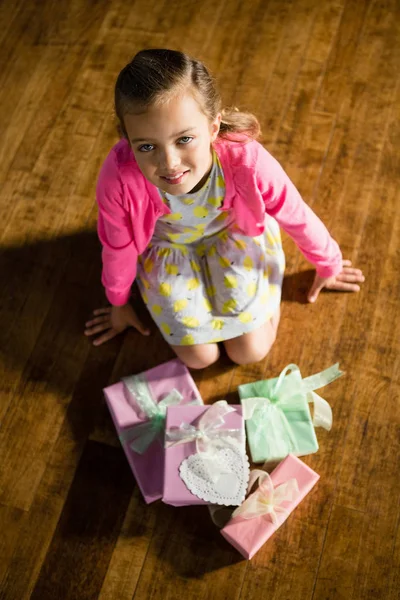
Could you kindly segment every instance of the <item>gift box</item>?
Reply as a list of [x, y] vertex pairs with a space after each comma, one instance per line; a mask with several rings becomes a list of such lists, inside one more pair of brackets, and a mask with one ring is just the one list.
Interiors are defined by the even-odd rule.
[[247, 559], [251, 559], [255, 554], [284, 522], [295, 508], [310, 491], [319, 479], [319, 475], [294, 455], [290, 455], [279, 464], [270, 475], [263, 470], [255, 470], [251, 472], [249, 483], [250, 490], [258, 480], [258, 488], [252, 493], [248, 497], [239, 508], [235, 510], [229, 522], [221, 530], [221, 534]]
[[124, 378], [119, 382], [104, 389], [105, 398], [121, 442], [134, 475], [146, 503], [161, 499], [163, 491], [164, 457], [164, 431], [167, 406], [182, 404], [203, 405], [202, 398], [186, 366], [177, 358], [140, 374]]
[[230, 406], [224, 401], [219, 401], [210, 406], [177, 406], [168, 408], [167, 413], [165, 436], [165, 466], [163, 502], [176, 506], [214, 503], [228, 505], [239, 505], [245, 497], [249, 473], [249, 465], [245, 450], [245, 432], [241, 406]]
[[[251, 457], [254, 463], [283, 460], [288, 454], [302, 456], [316, 452], [319, 448], [314, 428], [320, 425], [329, 431], [332, 425], [332, 412], [328, 403], [313, 391], [324, 386], [343, 375], [337, 364], [317, 374], [303, 379], [297, 366], [290, 363], [277, 378], [240, 385], [238, 389], [242, 405]], [[314, 404], [314, 415], [312, 419], [309, 407], [310, 402]]]

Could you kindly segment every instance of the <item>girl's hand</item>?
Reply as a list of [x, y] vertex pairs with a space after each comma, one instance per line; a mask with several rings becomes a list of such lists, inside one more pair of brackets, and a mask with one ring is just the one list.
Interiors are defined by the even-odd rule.
[[315, 302], [321, 290], [324, 288], [332, 290], [351, 292], [357, 292], [361, 289], [357, 282], [363, 282], [365, 278], [361, 270], [355, 268], [351, 268], [351, 260], [342, 260], [343, 269], [338, 275], [327, 278], [320, 277], [316, 273], [313, 284], [308, 294], [308, 301], [312, 303]]
[[105, 332], [94, 340], [93, 343], [96, 346], [100, 345], [116, 336], [127, 328], [132, 326], [145, 336], [150, 334], [149, 329], [145, 327], [130, 304], [120, 306], [115, 306], [97, 309], [93, 313], [95, 318], [85, 323], [86, 328], [84, 332], [86, 336], [94, 335], [103, 332]]

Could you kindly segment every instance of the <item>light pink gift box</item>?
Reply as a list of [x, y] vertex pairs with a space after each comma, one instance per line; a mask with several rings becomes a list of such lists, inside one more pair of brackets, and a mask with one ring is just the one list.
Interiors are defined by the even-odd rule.
[[[247, 559], [251, 559], [255, 554], [282, 524], [286, 520], [289, 514], [277, 513], [278, 524], [273, 523], [269, 514], [267, 514], [250, 519], [246, 519], [241, 516], [234, 517], [221, 530], [221, 534]], [[273, 471], [270, 476], [275, 488], [293, 478], [297, 480], [299, 491], [298, 495], [291, 501], [286, 501], [282, 502], [281, 506], [291, 513], [301, 501], [310, 491], [319, 479], [319, 475], [299, 459], [293, 455], [288, 455]]]
[[[195, 442], [189, 442], [165, 448], [165, 463], [164, 490], [162, 499], [164, 503], [176, 506], [196, 505], [208, 503], [191, 493], [180, 477], [179, 472], [179, 468], [182, 462], [191, 455], [197, 452]], [[211, 406], [172, 406], [167, 409], [166, 431], [171, 428], [180, 426], [184, 422], [195, 426], [197, 419]], [[244, 423], [241, 405], [231, 406], [236, 410], [224, 416], [224, 423], [220, 429], [240, 429], [243, 441], [243, 453], [245, 450], [245, 436]]]
[[[158, 436], [143, 454], [139, 454], [133, 451], [128, 442], [122, 443], [127, 458], [146, 503], [150, 503], [162, 498], [163, 491], [164, 457], [163, 437]], [[158, 403], [175, 387], [183, 396], [182, 405], [195, 401], [199, 404], [203, 404], [200, 394], [186, 366], [177, 358], [149, 370], [144, 373], [153, 397]], [[117, 431], [120, 436], [128, 428], [147, 421], [138, 415], [139, 411], [134, 398], [121, 381], [104, 389], [105, 398]]]

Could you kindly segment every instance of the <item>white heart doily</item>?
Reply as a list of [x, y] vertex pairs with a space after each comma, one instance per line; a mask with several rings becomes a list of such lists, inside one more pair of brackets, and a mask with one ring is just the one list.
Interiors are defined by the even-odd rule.
[[[249, 461], [245, 453], [230, 447], [224, 447], [209, 453], [198, 453], [190, 456], [182, 462], [179, 469], [181, 478], [191, 493], [201, 499], [214, 504], [233, 506], [239, 505], [245, 500], [250, 471]], [[210, 464], [212, 468], [212, 475], [209, 469]]]

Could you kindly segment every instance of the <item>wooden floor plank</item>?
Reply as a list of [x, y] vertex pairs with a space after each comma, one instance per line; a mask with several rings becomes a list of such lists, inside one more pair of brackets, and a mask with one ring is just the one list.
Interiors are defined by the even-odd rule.
[[32, 245], [25, 250], [9, 248], [2, 257], [2, 271], [6, 279], [3, 290], [2, 309], [5, 318], [9, 317], [6, 321], [1, 333], [2, 349], [1, 374], [1, 388], [3, 399], [1, 406], [1, 412], [3, 417], [20, 385], [24, 385], [24, 372], [27, 361], [35, 345], [53, 298], [54, 286], [58, 284], [65, 268], [67, 258], [62, 253], [62, 249], [68, 248], [68, 244], [59, 243], [52, 245], [52, 261], [58, 258], [60, 262], [49, 265], [45, 258], [49, 246], [42, 244]]
[[[54, 49], [58, 56], [57, 68], [52, 72], [39, 104], [23, 137], [22, 143], [18, 148], [11, 166], [11, 170], [31, 172], [40, 155], [61, 111], [80, 72], [80, 68], [89, 50], [85, 45], [64, 46]], [[80, 114], [75, 116], [78, 121], [73, 123], [73, 132], [78, 129]], [[50, 52], [55, 52], [53, 47]], [[61, 52], [64, 47], [66, 52]]]
[[[336, 347], [335, 355], [364, 357], [362, 350], [367, 340], [366, 333], [372, 330], [372, 321], [375, 305], [371, 300], [375, 295], [374, 289], [381, 284], [381, 265], [374, 260], [376, 249], [369, 242], [373, 230], [374, 239], [378, 240], [382, 248], [381, 253], [385, 254], [391, 227], [390, 218], [384, 226], [379, 216], [382, 213], [374, 186], [382, 186], [378, 170], [386, 161], [383, 151], [386, 132], [394, 101], [394, 91], [393, 80], [385, 76], [385, 69], [394, 74], [397, 57], [395, 48], [392, 44], [393, 39], [389, 34], [386, 39], [387, 48], [377, 55], [373, 67], [362, 52], [356, 58], [357, 70], [368, 75], [369, 84], [355, 105], [349, 98], [343, 105], [337, 124], [339, 137], [334, 135], [333, 142], [338, 159], [333, 171], [329, 169], [329, 178], [325, 179], [323, 170], [322, 177], [323, 186], [319, 186], [322, 192], [321, 200], [317, 195], [317, 209], [327, 201], [332, 213], [333, 233], [340, 232], [337, 238], [341, 246], [345, 257], [351, 258], [361, 265], [367, 265], [367, 282], [363, 294], [358, 297], [349, 298], [340, 339], [331, 340], [330, 347]], [[338, 196], [335, 204], [335, 195], [325, 191], [332, 181], [333, 176], [339, 185], [334, 184], [333, 193], [337, 190]], [[368, 116], [369, 127], [368, 144], [365, 139], [365, 120]], [[364, 40], [360, 50], [371, 43], [372, 36]], [[390, 214], [389, 203], [384, 210]], [[392, 47], [392, 54], [385, 53]], [[352, 337], [351, 331], [359, 332]], [[325, 217], [327, 211], [323, 211], [321, 216]], [[368, 176], [363, 175], [365, 168]]]
[[[364, 24], [367, 20], [368, 12], [371, 4], [370, 0], [362, 0], [356, 3], [348, 1], [345, 4], [335, 42], [330, 53], [328, 64], [320, 90], [318, 99], [315, 106], [316, 110], [330, 113], [335, 112], [342, 102], [351, 92], [352, 81], [351, 74], [351, 67], [355, 53], [358, 49], [358, 45]], [[382, 5], [382, 11], [386, 10]]]
[[268, 102], [264, 102], [263, 98], [268, 95], [271, 84], [271, 79], [278, 59], [282, 50], [283, 38], [282, 25], [287, 19], [292, 7], [290, 2], [279, 2], [279, 0], [271, 0], [267, 3], [261, 3], [258, 7], [258, 11], [255, 15], [253, 33], [241, 50], [245, 57], [239, 79], [229, 80], [227, 69], [226, 76], [227, 80], [226, 85], [231, 85], [232, 89], [230, 95], [232, 103], [258, 115], [260, 120], [265, 120], [270, 112]]
[[[51, 183], [47, 194], [41, 197], [40, 183], [36, 186], [35, 205], [41, 204], [40, 219], [37, 218], [37, 213], [24, 198], [19, 198], [14, 215], [5, 228], [3, 242], [10, 245], [9, 249], [3, 253], [3, 263], [9, 274], [1, 293], [2, 301], [11, 313], [11, 318], [3, 329], [1, 335], [7, 350], [7, 364], [18, 362], [21, 375], [27, 360], [36, 342], [56, 289], [67, 263], [70, 244], [68, 236], [57, 241], [56, 237], [63, 226], [68, 230], [68, 216], [71, 215], [75, 225], [74, 201], [77, 213], [85, 206], [90, 208], [93, 202], [91, 198], [74, 197], [73, 192], [76, 182], [75, 176], [85, 168], [84, 154], [77, 153], [78, 149], [87, 153], [94, 143], [94, 139], [81, 136], [72, 136], [69, 152], [65, 154], [62, 168], [58, 172], [58, 180], [63, 183], [65, 193], [69, 195], [67, 205], [55, 183]], [[19, 379], [12, 376], [12, 384], [5, 375], [2, 382], [9, 394], [6, 405], [12, 397]], [[32, 180], [40, 182], [45, 171]], [[47, 173], [51, 173], [51, 167], [46, 165]], [[50, 166], [54, 159], [49, 157]], [[26, 183], [28, 187], [29, 177]]]
[[[275, 63], [282, 35], [282, 31], [273, 26], [277, 19], [281, 24], [290, 9], [290, 2], [279, 5], [272, 0], [266, 3], [260, 2], [254, 3], [250, 12], [246, 5], [240, 2], [228, 2], [220, 17], [220, 23], [223, 27], [217, 25], [216, 34], [210, 46], [210, 52], [204, 58], [210, 60], [210, 65], [218, 76], [218, 87], [221, 93], [224, 105], [238, 104], [245, 108], [255, 110], [254, 101], [254, 91], [257, 90], [256, 95], [257, 104]], [[238, 29], [235, 24], [239, 22], [243, 23], [243, 28]], [[252, 31], [251, 39], [245, 34], [248, 30]], [[262, 71], [259, 67], [261, 61], [266, 66]], [[268, 21], [268, 35], [265, 25]], [[234, 35], [229, 34], [234, 31]]]
[[[178, 508], [160, 505], [154, 534], [135, 594], [135, 598], [157, 599], [162, 597], [170, 600], [179, 598], [183, 591], [191, 598], [201, 599], [212, 598], [212, 592], [218, 590], [218, 597], [238, 599], [246, 563], [239, 560], [236, 552], [226, 543], [212, 524], [206, 507], [200, 506], [182, 507]], [[154, 577], [155, 570], [159, 575]]]
[[[400, 216], [397, 209], [398, 205], [398, 184], [399, 160], [396, 148], [400, 138], [400, 129], [398, 125], [398, 109], [400, 98], [400, 85], [398, 85], [386, 131], [386, 137], [374, 198], [374, 204], [377, 208], [376, 214], [371, 216], [365, 236], [366, 241], [371, 247], [377, 239], [382, 245], [382, 235], [384, 235], [386, 245], [383, 254], [384, 258], [382, 262], [380, 277], [377, 273], [376, 283], [380, 300], [374, 315], [374, 320], [369, 339], [368, 358], [369, 367], [386, 377], [390, 377], [393, 381], [400, 382], [398, 367], [400, 359], [400, 323], [396, 317], [398, 309], [397, 304], [400, 297], [400, 283], [397, 275], [400, 264], [400, 257], [398, 240], [400, 235]], [[374, 215], [378, 225], [374, 228]]]
[[[383, 569], [390, 570], [390, 564], [383, 566], [382, 555], [392, 556], [397, 510], [392, 510], [394, 496], [398, 498], [399, 488], [396, 473], [399, 467], [398, 453], [392, 451], [399, 445], [400, 433], [399, 391], [379, 376], [372, 373], [367, 375], [364, 371], [363, 377], [356, 384], [353, 395], [353, 402], [356, 408], [350, 418], [347, 437], [343, 449], [345, 459], [340, 476], [340, 486], [337, 492], [337, 501], [348, 510], [362, 511], [365, 515], [360, 541], [362, 549], [357, 570], [356, 558], [353, 559], [354, 595], [349, 594], [349, 598], [385, 597], [385, 582], [387, 578], [383, 573]], [[322, 555], [322, 561], [329, 560], [333, 549], [327, 544]], [[336, 587], [342, 585], [343, 579], [334, 581], [332, 576], [332, 595], [326, 597], [333, 598]], [[318, 578], [317, 590], [323, 590], [325, 578], [323, 574]], [[332, 513], [331, 520], [336, 517]], [[376, 596], [377, 588], [380, 595]]]
[[367, 515], [363, 512], [334, 505], [332, 511], [323, 553], [322, 561], [319, 567], [318, 578], [312, 598], [316, 600], [349, 600], [353, 595], [360, 555], [362, 553], [361, 540], [363, 525]]
[[0, 531], [2, 532], [0, 538], [0, 585], [2, 583], [12, 558], [15, 551], [18, 551], [17, 545], [18, 535], [23, 523], [27, 516], [27, 513], [19, 509], [0, 505]]
[[282, 526], [257, 554], [248, 565], [246, 572], [246, 577], [240, 598], [242, 600], [247, 600], [257, 597], [260, 590], [269, 590], [268, 594], [271, 599], [289, 598], [295, 588], [297, 597], [307, 600], [312, 597], [313, 586], [315, 574], [315, 555], [319, 554], [321, 548], [319, 526], [316, 522], [319, 502], [313, 493], [315, 501], [305, 503], [296, 508], [296, 513], [290, 516], [286, 524]]
[[399, 487], [397, 473], [400, 465], [399, 456], [392, 451], [399, 446], [400, 432], [400, 388], [393, 384], [389, 391], [386, 405], [382, 407], [382, 413], [374, 422], [372, 418], [364, 422], [367, 439], [371, 440], [376, 451], [372, 453], [373, 459], [370, 474], [368, 494], [366, 501], [366, 513], [361, 540], [363, 551], [360, 556], [354, 596], [354, 600], [369, 600], [373, 598], [387, 597], [389, 590], [389, 582], [392, 566], [392, 558], [395, 547], [395, 535], [398, 518], [398, 510], [394, 509], [393, 499], [399, 497]]
[[54, 54], [50, 48], [38, 46], [34, 47], [27, 44], [20, 44], [18, 53], [8, 77], [4, 78], [2, 89], [0, 93], [0, 106], [7, 119], [2, 125], [2, 138], [0, 146], [0, 183], [4, 183], [11, 163], [35, 112], [57, 66], [57, 62], [65, 47], [58, 48]]
[[[329, 139], [329, 130], [332, 127], [337, 110], [331, 111], [330, 115], [315, 111], [314, 105], [319, 83], [326, 68], [326, 64], [343, 9], [343, 2], [334, 2], [321, 5], [315, 15], [303, 57], [302, 63], [295, 79], [295, 86], [279, 129], [276, 133], [275, 139], [272, 140], [271, 149], [276, 157], [286, 165], [289, 153], [293, 158], [301, 145], [304, 153], [304, 136], [309, 138], [306, 143], [307, 153], [305, 157], [301, 155], [304, 162], [310, 161], [314, 148], [318, 153], [313, 159], [322, 166], [324, 162], [318, 154], [321, 140], [326, 140], [322, 148], [326, 150]], [[317, 137], [313, 132], [312, 121], [309, 122], [308, 118], [313, 119], [316, 124], [325, 125], [328, 131], [322, 131]], [[298, 182], [309, 179], [304, 172], [301, 173], [302, 177], [296, 177], [297, 173], [288, 172], [295, 181]], [[310, 137], [315, 139], [318, 144], [310, 144]], [[296, 165], [289, 163], [292, 168], [304, 166], [304, 164]], [[309, 204], [312, 196], [306, 196]]]
[[[348, 334], [339, 341], [338, 348], [353, 358], [350, 365], [357, 383], [353, 386], [353, 397], [349, 396], [355, 411], [348, 413], [349, 422], [344, 447], [344, 456], [336, 502], [348, 508], [365, 511], [366, 515], [360, 540], [362, 549], [368, 544], [369, 560], [365, 562], [365, 552], [361, 554], [357, 569], [353, 564], [352, 581], [352, 594], [347, 590], [348, 597], [361, 598], [374, 597], [373, 589], [380, 597], [385, 597], [385, 589], [376, 579], [384, 580], [385, 576], [376, 575], [383, 569], [379, 556], [393, 548], [387, 538], [393, 524], [393, 519], [384, 506], [377, 503], [382, 521], [382, 532], [378, 531], [367, 507], [373, 500], [377, 491], [366, 474], [377, 470], [369, 464], [369, 460], [376, 461], [370, 448], [380, 448], [376, 455], [380, 455], [388, 435], [387, 426], [383, 427], [380, 418], [382, 412], [378, 409], [378, 422], [368, 419], [369, 411], [375, 412], [378, 398], [385, 402], [390, 381], [365, 370], [368, 364], [363, 348], [368, 349], [370, 331], [377, 335], [383, 328], [374, 326], [375, 314], [380, 312], [379, 306], [371, 299], [375, 297], [374, 289], [383, 285], [382, 265], [374, 265], [373, 254], [377, 247], [370, 243], [372, 238], [379, 240], [382, 256], [387, 255], [386, 244], [391, 238], [391, 211], [390, 180], [380, 173], [377, 179], [376, 192], [372, 187], [374, 178], [365, 184], [365, 195], [371, 194], [370, 212], [366, 219], [360, 245], [359, 260], [368, 265], [368, 278], [371, 289], [370, 303], [366, 293], [357, 312], [352, 311], [357, 306], [351, 303], [342, 330]], [[368, 117], [371, 124], [368, 149], [363, 155], [365, 169], [365, 158], [378, 155], [378, 162], [370, 165], [376, 174], [377, 165], [382, 165], [383, 173], [387, 171], [386, 167], [390, 145], [383, 146], [385, 133], [390, 115], [390, 107], [393, 102], [393, 87], [388, 83], [386, 90], [384, 86], [371, 92], [371, 99], [368, 104]], [[334, 598], [336, 593], [340, 593], [343, 577], [325, 586], [324, 576], [319, 573], [315, 597]], [[386, 481], [391, 491], [387, 488], [388, 497], [397, 491], [393, 475], [397, 463], [396, 454], [388, 458], [389, 463], [382, 474], [377, 476], [379, 482]], [[396, 54], [392, 54], [388, 61], [383, 49], [377, 56], [382, 56], [381, 69], [394, 69]], [[380, 190], [386, 183], [390, 194], [385, 199], [385, 207], [383, 211], [379, 201]], [[322, 555], [322, 565], [328, 560], [332, 550], [328, 545]], [[367, 62], [361, 52], [367, 47], [367, 39], [360, 47], [361, 65], [367, 66]], [[348, 333], [353, 327], [360, 335], [352, 340]], [[396, 426], [393, 422], [394, 431], [389, 437], [396, 446]], [[385, 73], [380, 69], [381, 79], [385, 82]], [[388, 49], [390, 45], [390, 33], [386, 38]], [[369, 85], [377, 80], [368, 78]], [[370, 542], [375, 535], [375, 546]], [[363, 325], [357, 323], [357, 319], [362, 319]], [[382, 118], [386, 114], [386, 122], [382, 123]], [[385, 219], [380, 218], [379, 214], [385, 214]], [[373, 97], [377, 99], [376, 104], [371, 101]], [[360, 153], [359, 147], [357, 161]]]
[[[399, 592], [399, 372], [400, 360], [399, 289], [398, 126], [399, 7], [395, 0], [320, 3], [315, 0], [194, 2], [186, 0], [123, 0], [16, 2], [0, 2], [0, 19], [6, 20], [0, 34], [0, 104], [3, 136], [0, 140], [0, 216], [2, 241], [0, 303], [2, 313], [0, 379], [2, 398], [0, 409], [1, 488], [0, 597], [9, 600], [54, 597], [100, 598], [109, 600], [158, 598], [253, 599], [267, 592], [270, 598], [396, 600]], [[334, 421], [332, 432], [317, 430], [320, 451], [304, 460], [322, 476], [317, 486], [250, 563], [244, 562], [213, 525], [205, 507], [174, 508], [160, 504], [145, 506], [128, 468], [102, 394], [102, 388], [128, 374], [143, 371], [174, 357], [156, 327], [145, 341], [134, 329], [97, 349], [82, 334], [83, 324], [93, 309], [105, 301], [100, 282], [100, 253], [95, 231], [96, 209], [94, 198], [98, 169], [117, 138], [112, 109], [113, 88], [118, 71], [141, 47], [176, 47], [205, 60], [220, 84], [224, 101], [256, 112], [264, 129], [264, 141], [341, 244], [344, 254], [364, 268], [368, 279], [359, 295], [323, 294], [315, 305], [306, 305], [305, 296], [313, 275], [291, 240], [284, 236], [287, 266], [278, 339], [267, 359], [255, 365], [235, 367], [223, 353], [217, 365], [192, 373], [207, 404], [223, 397], [236, 403], [238, 384], [277, 375], [288, 362], [298, 363], [305, 377], [339, 360], [346, 377], [320, 391], [333, 407]], [[150, 318], [141, 300], [134, 301], [144, 319]]]
[[[340, 438], [343, 442], [343, 435], [340, 434], [340, 423], [342, 419], [349, 418], [350, 413], [349, 410], [349, 405], [343, 405], [343, 401], [341, 402], [336, 402], [335, 405], [335, 423], [339, 423], [339, 429], [334, 437], [329, 433], [329, 443], [326, 435], [322, 436], [323, 441], [325, 450], [325, 452], [323, 448], [317, 457], [312, 457], [311, 465], [319, 472], [321, 472], [321, 460], [325, 465], [325, 467], [320, 475], [324, 475], [325, 480], [328, 481], [334, 482], [334, 476], [332, 472], [330, 477], [327, 477], [328, 475], [326, 468], [327, 460], [332, 466], [335, 462], [334, 456], [337, 452], [337, 449], [340, 448]], [[321, 344], [322, 352], [332, 356], [332, 351], [336, 346], [329, 343], [332, 333], [334, 333], [335, 329], [333, 327], [325, 328], [326, 340], [326, 344], [323, 343], [323, 338], [321, 341], [321, 333], [324, 337], [324, 329], [322, 328], [323, 322], [323, 317], [321, 320], [321, 326], [317, 329], [319, 338]], [[392, 94], [392, 90], [388, 80], [388, 87], [386, 92], [387, 96], [386, 113], [381, 113], [378, 118], [378, 112], [376, 113], [376, 117], [383, 126], [383, 133], [384, 131], [384, 127], [388, 117], [388, 109], [390, 109], [390, 102], [392, 102], [391, 98], [393, 98]], [[327, 503], [328, 500], [328, 507], [329, 505], [329, 499], [333, 500], [334, 494], [334, 487], [327, 488], [323, 483], [323, 493], [321, 496], [322, 503]], [[377, 140], [382, 139], [382, 128], [380, 134], [378, 134], [379, 127], [375, 127], [377, 128], [372, 131], [376, 132]], [[379, 111], [378, 107], [382, 107], [382, 99], [378, 97], [376, 104], [376, 110]], [[310, 367], [313, 364], [314, 360], [312, 356], [307, 356], [307, 363]], [[365, 108], [370, 107], [371, 103], [371, 98], [366, 98]], [[322, 527], [319, 532], [320, 536], [320, 542], [322, 541], [324, 534], [324, 530]], [[365, 186], [367, 194], [370, 190], [371, 182], [367, 182]], [[342, 355], [346, 356], [343, 352], [344, 348], [342, 343], [337, 346], [342, 349]], [[329, 519], [329, 508], [328, 511], [325, 511], [325, 519]], [[354, 571], [353, 576], [357, 582], [358, 573]], [[374, 154], [370, 152], [370, 161], [374, 160]], [[378, 143], [376, 147], [376, 152], [379, 157], [379, 145]], [[357, 306], [357, 301], [351, 303], [356, 310]], [[336, 309], [332, 309], [331, 314], [338, 314]], [[351, 394], [346, 394], [349, 400], [353, 399], [352, 398]], [[384, 99], [385, 89], [381, 92]], [[320, 360], [321, 356], [321, 351], [319, 351], [318, 355]], [[362, 130], [360, 122], [359, 132], [361, 133]], [[296, 323], [296, 329], [299, 333], [299, 328]], [[350, 329], [346, 328], [348, 337], [349, 335], [349, 330]], [[340, 331], [340, 327], [336, 329], [337, 333]], [[392, 59], [391, 65], [393, 68], [393, 54]], [[326, 443], [330, 444], [328, 448], [326, 448]], [[382, 80], [384, 80], [385, 75], [382, 75]], [[332, 398], [337, 398], [336, 393]], [[340, 231], [343, 232], [343, 228], [341, 226]], [[370, 264], [369, 259], [365, 263]], [[285, 578], [287, 577], [287, 573], [285, 571]], [[302, 322], [299, 318], [297, 322]], [[248, 373], [248, 368], [246, 371], [246, 376]], [[239, 379], [241, 377], [237, 371]], [[328, 392], [328, 397], [329, 399], [330, 392]], [[387, 46], [390, 47], [390, 41]], [[374, 114], [372, 113], [372, 118], [374, 118]], [[354, 218], [353, 220], [353, 226], [354, 228]], [[337, 417], [340, 421], [336, 421]], [[296, 312], [297, 307], [294, 308]], [[336, 339], [338, 339], [337, 334], [336, 335]], [[338, 471], [336, 467], [336, 474]], [[368, 113], [371, 113], [370, 109]], [[350, 219], [349, 223], [352, 223]], [[343, 314], [343, 308], [342, 310], [342, 316]], [[365, 314], [364, 312], [359, 314]], [[333, 353], [333, 359], [335, 356]], [[360, 434], [358, 431], [358, 437]], [[330, 596], [334, 598], [334, 595]], [[292, 151], [292, 147], [290, 146], [290, 147]], [[326, 298], [323, 299], [326, 301]], [[346, 402], [346, 399], [343, 400]], [[381, 140], [380, 144], [382, 144]], [[329, 448], [331, 451], [330, 453]]]
[[132, 496], [122, 526], [120, 535], [116, 543], [102, 587], [98, 596], [99, 600], [131, 600], [134, 595], [139, 577], [147, 556], [148, 547], [155, 528], [157, 511], [157, 505], [145, 505], [137, 488]]
[[109, 3], [105, 0], [98, 0], [89, 3], [80, 1], [70, 2], [63, 0], [59, 3], [52, 0], [45, 0], [38, 5], [32, 2], [35, 6], [35, 20], [40, 21], [40, 27], [39, 34], [35, 40], [35, 43], [47, 46], [56, 46], [60, 44], [67, 44], [72, 46], [77, 44], [86, 45], [92, 42], [93, 38], [97, 33], [109, 9]]
[[[398, 514], [397, 525], [397, 532], [395, 540], [394, 550], [391, 562], [391, 574], [389, 584], [388, 597], [387, 595], [388, 600], [397, 600], [400, 588], [400, 529], [399, 525], [400, 521], [400, 510]], [[397, 502], [399, 506], [400, 502]]]
[[[7, 80], [11, 84], [9, 90], [12, 92], [8, 94], [9, 98], [18, 92], [21, 86], [31, 74], [29, 70], [25, 71], [23, 67], [30, 65], [29, 59], [34, 58], [37, 53], [41, 54], [45, 48], [38, 48], [29, 56], [27, 49], [33, 45], [33, 41], [37, 34], [37, 26], [40, 25], [40, 20], [34, 20], [35, 7], [33, 2], [25, 2], [23, 7], [22, 7], [14, 13], [14, 19], [11, 17], [9, 22], [2, 28], [0, 60], [0, 93], [2, 97], [7, 96], [4, 84]], [[3, 2], [4, 12], [9, 15], [12, 9], [7, 1]], [[17, 4], [13, 3], [16, 9]]]
[[346, 0], [335, 0], [328, 3], [324, 3], [320, 5], [311, 33], [307, 48], [306, 58], [311, 59], [319, 63], [325, 71], [327, 66], [327, 62], [332, 51], [333, 45], [335, 42], [346, 2]]
[[[115, 544], [118, 538], [131, 493], [133, 484], [125, 457], [116, 449], [93, 442], [88, 442], [83, 453], [45, 560], [30, 598], [43, 600], [47, 598], [74, 599], [78, 597], [84, 600], [98, 597]], [[102, 541], [101, 545], [97, 543], [98, 538]], [[87, 577], [87, 572], [91, 573], [91, 578]]]
[[[11, 30], [14, 32], [18, 29], [20, 23], [21, 17], [20, 12], [23, 4], [24, 4], [23, 0], [17, 0], [11, 4], [5, 0], [0, 3], [0, 45], [4, 50], [4, 38], [8, 35]], [[24, 12], [25, 15], [25, 9]]]
[[[36, 491], [32, 505], [20, 530], [13, 557], [7, 570], [2, 589], [2, 598], [12, 600], [29, 598], [38, 576], [56, 527], [85, 444], [91, 430], [102, 400], [101, 389], [108, 383], [119, 342], [103, 347], [98, 353], [91, 351], [83, 365], [57, 439], [47, 460], [47, 465]], [[88, 294], [88, 304], [95, 300], [93, 277], [89, 280]]]
[[[84, 287], [77, 284], [78, 274], [74, 271], [75, 285], [68, 281], [69, 271], [66, 270], [54, 298], [48, 314], [41, 317], [47, 319], [27, 364], [21, 386], [12, 397], [13, 401], [4, 417], [0, 447], [2, 462], [7, 467], [0, 474], [1, 501], [8, 505], [28, 509], [33, 501], [37, 486], [42, 476], [49, 456], [59, 432], [75, 386], [77, 377], [81, 371], [88, 352], [88, 346], [80, 331], [84, 316], [78, 300]], [[79, 310], [68, 311], [72, 302]], [[81, 277], [86, 278], [86, 274], [81, 272]], [[34, 430], [31, 423], [35, 423]]]
[[260, 116], [263, 133], [263, 142], [270, 151], [274, 152], [274, 143], [279, 130], [280, 124], [291, 98], [293, 89], [301, 66], [310, 36], [318, 11], [315, 2], [305, 0], [298, 2], [289, 11], [287, 17], [283, 22], [282, 36], [280, 46], [280, 51], [267, 87], [264, 94], [260, 97], [260, 104], [257, 112]]
[[[372, 466], [379, 456], [385, 452], [382, 447], [376, 457], [368, 448], [375, 447], [379, 444], [385, 445], [385, 427], [391, 425], [398, 426], [400, 417], [400, 410], [397, 405], [398, 399], [398, 394], [391, 386], [390, 381], [374, 373], [365, 372], [363, 378], [356, 387], [354, 401], [355, 409], [354, 416], [350, 422], [349, 430], [346, 441], [346, 464], [341, 473], [340, 480], [340, 486], [337, 492], [338, 501], [341, 505], [359, 510], [365, 510], [372, 493], [371, 488], [371, 481], [365, 477], [365, 472], [371, 472]], [[394, 455], [390, 461], [393, 468], [399, 464], [398, 456]], [[394, 479], [391, 484], [395, 485]], [[390, 463], [388, 467], [390, 472]]]
[[35, 500], [19, 532], [14, 550], [13, 557], [9, 564], [2, 586], [2, 598], [9, 600], [29, 598], [36, 581], [64, 504], [79, 456], [76, 455], [76, 442], [72, 440], [70, 430], [68, 436], [62, 436], [62, 445], [54, 450], [51, 462], [46, 471], [35, 496]]
[[[167, 47], [183, 51], [199, 60], [204, 60], [209, 67], [213, 67], [209, 59], [209, 52], [213, 47], [219, 25], [225, 14], [228, 7], [225, 0], [216, 3], [211, 0], [204, 0], [200, 3], [190, 3], [190, 10], [187, 10], [187, 4], [184, 0], [175, 2], [172, 6], [168, 2], [162, 11], [163, 19], [167, 19], [166, 25], [162, 27], [162, 20], [158, 17], [157, 22], [158, 30], [156, 39], [159, 43], [159, 47]], [[182, 31], [190, 31], [190, 36], [182, 36]], [[168, 31], [167, 35], [161, 33]], [[171, 9], [174, 11], [171, 15]]]
[[[0, 105], [6, 114], [15, 116], [6, 129], [6, 137], [3, 136], [0, 146], [1, 165], [0, 170], [0, 181], [4, 181], [16, 150], [20, 144], [31, 119], [48, 87], [51, 87], [56, 66], [64, 62], [68, 62], [67, 46], [76, 44], [84, 46], [91, 40], [103, 18], [108, 5], [105, 1], [96, 2], [93, 7], [83, 2], [76, 2], [70, 7], [65, 2], [55, 3], [51, 0], [47, 0], [35, 7], [35, 2], [28, 2], [25, 15], [27, 19], [18, 45], [17, 60], [6, 63], [8, 75], [4, 82], [3, 93], [0, 97]], [[14, 94], [8, 93], [11, 88]], [[30, 85], [25, 85], [27, 79]]]

